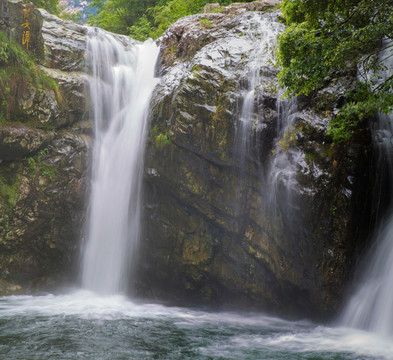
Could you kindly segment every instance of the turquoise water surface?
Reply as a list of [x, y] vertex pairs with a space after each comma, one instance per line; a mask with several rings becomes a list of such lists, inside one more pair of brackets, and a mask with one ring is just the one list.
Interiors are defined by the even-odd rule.
[[135, 303], [123, 296], [99, 297], [85, 290], [66, 295], [24, 296], [13, 296], [0, 298], [0, 359], [36, 360], [54, 359], [210, 359], [393, 359], [393, 339], [374, 334], [352, 329], [317, 325], [307, 321], [292, 322], [258, 313], [226, 313], [209, 312], [187, 308], [169, 307], [157, 304], [145, 304]]

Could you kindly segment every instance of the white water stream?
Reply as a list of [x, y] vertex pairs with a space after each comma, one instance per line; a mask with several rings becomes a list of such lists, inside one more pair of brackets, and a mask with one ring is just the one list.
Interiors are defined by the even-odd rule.
[[371, 261], [364, 274], [361, 284], [348, 304], [342, 316], [342, 323], [347, 326], [359, 328], [386, 335], [393, 335], [393, 234], [393, 215], [388, 220], [382, 231], [378, 234], [377, 245], [377, 249], [371, 257]]
[[283, 89], [278, 93], [277, 102], [277, 112], [278, 116], [277, 127], [277, 136], [274, 147], [274, 154], [267, 174], [268, 194], [268, 205], [272, 214], [279, 214], [278, 203], [278, 196], [280, 193], [285, 196], [288, 202], [290, 201], [292, 192], [297, 185], [298, 164], [301, 157], [301, 153], [290, 148], [284, 149], [280, 142], [286, 142], [285, 136], [290, 136], [295, 119], [295, 115], [297, 111], [297, 100], [295, 96], [290, 99], [282, 99]]
[[256, 42], [252, 52], [248, 56], [246, 69], [247, 75], [248, 88], [243, 98], [237, 134], [237, 152], [241, 159], [245, 159], [247, 155], [250, 155], [250, 151], [252, 135], [252, 127], [258, 124], [257, 113], [255, 107], [255, 103], [259, 88], [263, 83], [261, 76], [265, 68], [269, 69], [275, 62], [274, 52], [277, 36], [282, 30], [281, 24], [274, 22], [268, 17], [255, 17], [252, 21], [252, 25], [248, 35], [254, 38]]
[[138, 243], [140, 232], [141, 183], [143, 164], [143, 156], [146, 132], [146, 120], [151, 93], [157, 81], [154, 77], [154, 68], [159, 49], [152, 41], [137, 45], [132, 39], [113, 35], [98, 29], [91, 29], [88, 40], [87, 63], [93, 73], [89, 83], [95, 126], [95, 138], [93, 154], [92, 183], [88, 225], [88, 237], [83, 257], [82, 286], [99, 293], [114, 294], [126, 290], [132, 257]]

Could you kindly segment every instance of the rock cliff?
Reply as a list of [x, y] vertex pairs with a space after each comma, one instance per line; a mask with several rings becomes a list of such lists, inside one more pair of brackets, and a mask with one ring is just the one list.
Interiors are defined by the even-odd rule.
[[[245, 306], [288, 314], [300, 314], [313, 317], [329, 316], [339, 305], [352, 268], [355, 255], [360, 251], [368, 230], [372, 182], [370, 175], [373, 153], [370, 134], [366, 132], [347, 146], [334, 146], [326, 133], [334, 103], [318, 112], [322, 100], [317, 98], [282, 101], [276, 78], [278, 71], [273, 60], [274, 45], [269, 38], [284, 30], [274, 3], [262, 2], [231, 6], [222, 11], [185, 17], [171, 26], [161, 39], [161, 50], [158, 69], [162, 79], [153, 96], [151, 112], [151, 127], [145, 167], [145, 236], [141, 244], [140, 290], [142, 294], [196, 303]], [[351, 74], [347, 74], [339, 82], [331, 84], [320, 97], [328, 102], [329, 93], [343, 91], [351, 85]]]
[[[61, 279], [70, 278], [81, 236], [81, 229], [85, 218], [89, 149], [91, 141], [91, 128], [86, 111], [84, 60], [84, 28], [59, 19], [22, 2], [10, 2], [2, 0], [0, 4], [0, 29], [31, 54], [40, 68], [39, 72], [54, 80], [57, 85], [52, 87], [30, 82], [18, 72], [12, 72], [7, 84], [9, 90], [1, 93], [7, 105], [7, 111], [0, 124], [0, 275], [1, 281], [0, 294], [53, 287]], [[8, 65], [0, 64], [5, 74], [12, 69]], [[21, 68], [20, 72], [33, 70]], [[29, 30], [29, 39], [25, 38]]]
[[[274, 39], [283, 29], [276, 1], [259, 1], [254, 3], [234, 4], [226, 8], [211, 6], [206, 9], [215, 12], [186, 17], [171, 26], [159, 41], [161, 48], [157, 71], [161, 79], [153, 95], [150, 116], [150, 130], [146, 153], [144, 179], [144, 233], [141, 239], [137, 281], [134, 285], [137, 295], [183, 303], [236, 306], [273, 311], [283, 314], [322, 317], [330, 315], [340, 303], [357, 255], [362, 248], [369, 231], [372, 204], [374, 153], [370, 134], [367, 130], [347, 145], [333, 146], [326, 132], [330, 116], [336, 105], [328, 103], [331, 92], [342, 92], [351, 86], [354, 74], [346, 74], [315, 97], [283, 100], [277, 82], [278, 69], [274, 65]], [[28, 15], [33, 24], [28, 51], [33, 53], [41, 71], [57, 83], [56, 87], [37, 87], [15, 81], [17, 85], [8, 91], [7, 119], [0, 123], [0, 293], [24, 291], [30, 288], [44, 289], [60, 280], [72, 279], [86, 213], [91, 135], [84, 71], [85, 28], [59, 19], [23, 3], [0, 0], [0, 29], [26, 48], [26, 30], [21, 27]]]

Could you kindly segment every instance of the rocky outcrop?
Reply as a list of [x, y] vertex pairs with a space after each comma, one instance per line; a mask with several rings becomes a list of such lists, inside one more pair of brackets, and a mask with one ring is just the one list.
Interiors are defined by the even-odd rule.
[[[350, 273], [354, 257], [367, 235], [370, 195], [363, 189], [371, 189], [370, 165], [373, 155], [368, 132], [347, 146], [333, 146], [326, 133], [331, 109], [323, 112], [311, 109], [308, 99], [283, 101], [277, 86], [277, 70], [267, 52], [273, 52], [272, 44], [263, 40], [283, 29], [277, 11], [246, 11], [245, 6], [237, 4], [232, 11], [186, 17], [171, 26], [161, 39], [161, 50], [158, 68], [161, 80], [152, 99], [150, 139], [146, 153], [145, 180], [145, 235], [141, 244], [140, 277], [139, 290], [141, 294], [191, 303], [221, 304], [253, 307], [289, 315], [298, 314], [315, 317], [326, 317], [335, 310], [343, 296], [343, 290]], [[246, 120], [242, 105], [254, 86], [252, 113]], [[251, 122], [246, 131], [242, 130], [244, 121]], [[257, 77], [257, 85], [252, 85], [252, 76]], [[255, 66], [257, 59], [266, 59]], [[341, 86], [330, 85], [338, 91]]]
[[[73, 277], [86, 210], [85, 198], [88, 190], [89, 154], [91, 139], [91, 127], [86, 110], [86, 75], [84, 71], [85, 28], [57, 18], [22, 2], [10, 2], [2, 0], [0, 4], [0, 30], [5, 31], [27, 51], [32, 52], [42, 72], [54, 84], [46, 85], [47, 79], [38, 85], [20, 80], [17, 73], [8, 80], [10, 85], [7, 107], [7, 117], [0, 125], [0, 294], [24, 292], [36, 289], [42, 290], [58, 285], [58, 281], [64, 281]], [[22, 40], [23, 34], [21, 24], [27, 20], [30, 25], [30, 41], [28, 50]]]
[[64, 21], [50, 14], [43, 10], [39, 10], [44, 19], [42, 31], [42, 35], [44, 42], [44, 57], [43, 64], [47, 67], [64, 71], [72, 72], [85, 70], [85, 60], [84, 56], [86, 47], [86, 36], [87, 28], [83, 26], [78, 25], [71, 21]]
[[31, 3], [20, 1], [16, 1], [0, 0], [0, 30], [5, 32], [10, 38], [21, 45], [25, 49], [34, 53], [37, 57], [41, 58], [43, 55], [43, 39], [41, 35], [42, 24], [43, 20], [38, 9], [35, 8]]
[[[179, 20], [168, 29], [160, 39], [162, 51], [161, 51], [158, 65], [159, 73], [163, 73], [176, 62], [191, 60], [196, 54], [200, 50], [206, 45], [215, 41], [226, 37], [233, 38], [233, 32], [237, 32], [241, 36], [243, 32], [239, 26], [239, 16], [248, 11], [263, 11], [278, 6], [279, 2], [276, 0], [265, 0], [242, 4], [233, 4], [225, 8], [217, 7], [212, 8], [213, 13], [208, 12], [183, 18]], [[209, 7], [205, 7], [206, 11], [209, 11]], [[219, 4], [210, 4], [214, 6]]]
[[45, 147], [51, 140], [51, 134], [48, 133], [42, 130], [28, 127], [17, 124], [18, 125], [6, 125], [0, 128], [0, 156], [1, 160], [10, 161], [28, 156], [27, 155], [36, 153], [41, 147]]
[[[335, 104], [329, 105], [329, 93], [350, 87], [353, 79], [347, 74], [314, 99], [282, 100], [277, 81], [277, 69], [274, 65], [274, 36], [283, 29], [275, 1], [260, 1], [252, 3], [234, 4], [226, 8], [208, 6], [205, 13], [184, 18], [169, 28], [160, 40], [161, 51], [156, 71], [162, 78], [154, 93], [150, 116], [151, 124], [146, 154], [144, 180], [144, 232], [140, 247], [137, 289], [138, 295], [187, 303], [227, 305], [269, 310], [283, 314], [317, 317], [329, 316], [339, 304], [356, 255], [360, 251], [369, 230], [373, 181], [373, 149], [367, 130], [345, 146], [333, 146], [325, 131]], [[89, 152], [92, 131], [86, 107], [84, 61], [86, 28], [59, 19], [23, 3], [0, 0], [0, 28], [27, 49], [22, 24], [28, 13], [33, 25], [28, 51], [33, 52], [41, 71], [58, 85], [38, 88], [16, 80], [9, 90], [8, 119], [0, 123], [0, 294], [24, 292], [35, 288], [44, 289], [71, 278], [86, 212], [85, 197], [88, 192]]]

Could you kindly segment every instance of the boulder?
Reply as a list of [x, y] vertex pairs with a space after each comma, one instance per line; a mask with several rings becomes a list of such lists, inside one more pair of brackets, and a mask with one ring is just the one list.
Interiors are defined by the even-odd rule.
[[31, 155], [35, 153], [42, 147], [48, 144], [51, 140], [51, 134], [42, 130], [36, 129], [21, 125], [10, 125], [6, 126], [0, 127], [0, 159], [3, 160], [9, 161], [22, 158], [28, 155]]
[[87, 27], [79, 25], [71, 21], [66, 21], [50, 14], [44, 10], [39, 10], [43, 20], [42, 35], [44, 43], [44, 54], [43, 65], [49, 68], [62, 70], [63, 71], [81, 71], [85, 70], [85, 57]]

